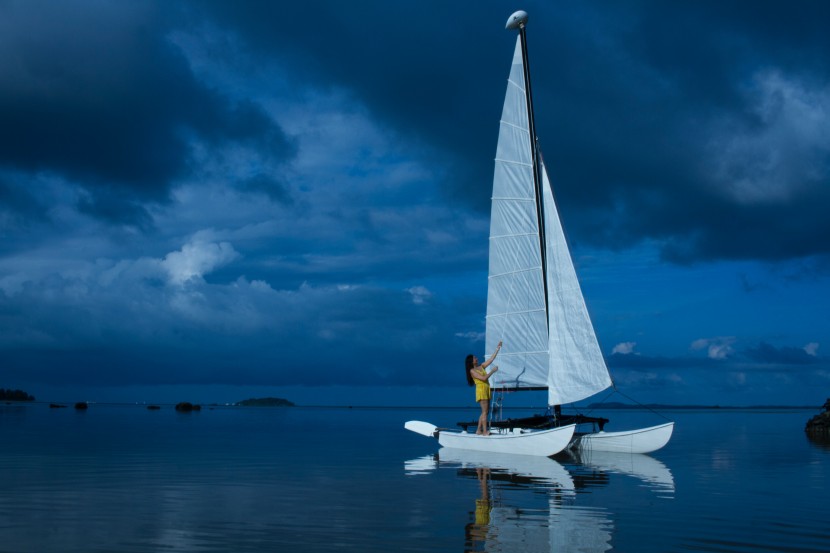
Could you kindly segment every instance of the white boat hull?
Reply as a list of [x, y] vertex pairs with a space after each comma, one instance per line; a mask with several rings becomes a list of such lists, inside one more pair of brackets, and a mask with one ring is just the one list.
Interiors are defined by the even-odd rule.
[[[440, 445], [450, 448], [474, 451], [549, 457], [563, 451], [570, 443], [575, 430], [575, 424], [547, 430], [530, 430], [516, 429], [499, 433], [495, 430], [488, 436], [479, 435], [471, 433], [436, 429], [431, 434], [437, 437]], [[432, 426], [418, 421], [410, 421], [404, 426], [408, 429], [424, 435], [431, 435], [427, 430]]]
[[656, 426], [628, 431], [614, 432], [601, 432], [581, 434], [576, 434], [568, 445], [569, 449], [584, 451], [600, 451], [622, 453], [647, 453], [655, 451], [666, 445], [670, 439], [675, 424], [671, 422]]

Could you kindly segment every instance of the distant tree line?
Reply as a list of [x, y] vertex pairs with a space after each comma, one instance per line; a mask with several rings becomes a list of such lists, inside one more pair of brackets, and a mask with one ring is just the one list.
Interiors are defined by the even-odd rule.
[[268, 398], [253, 398], [244, 400], [236, 403], [237, 406], [269, 407], [291, 407], [295, 405], [294, 403], [288, 400], [280, 398], [266, 397]]
[[0, 401], [34, 401], [35, 397], [21, 390], [17, 390], [5, 389], [0, 388]]

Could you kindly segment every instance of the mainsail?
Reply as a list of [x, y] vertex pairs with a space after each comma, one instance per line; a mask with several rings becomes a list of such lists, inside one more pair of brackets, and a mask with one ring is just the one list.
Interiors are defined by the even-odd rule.
[[[499, 340], [504, 342], [493, 384], [495, 389], [547, 389], [549, 405], [577, 402], [612, 385], [579, 285], [556, 208], [546, 170], [532, 150], [535, 140], [531, 135], [521, 34], [517, 39], [502, 115], [495, 163], [490, 232], [488, 293], [486, 327], [486, 352], [493, 352]], [[537, 198], [537, 188], [534, 178], [534, 161], [541, 181], [541, 197]]]

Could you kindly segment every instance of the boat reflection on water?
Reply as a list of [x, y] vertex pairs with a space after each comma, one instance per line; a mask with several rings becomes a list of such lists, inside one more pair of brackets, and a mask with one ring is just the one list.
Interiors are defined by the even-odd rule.
[[524, 455], [500, 454], [448, 448], [441, 448], [435, 456], [437, 462], [442, 463], [459, 465], [459, 474], [475, 475], [475, 471], [470, 472], [470, 469], [485, 468], [490, 470], [491, 478], [498, 481], [529, 485], [540, 485], [550, 489], [556, 493], [570, 495], [574, 494], [574, 482], [569, 472], [558, 462], [551, 458], [547, 457]]
[[[584, 508], [574, 505], [577, 484], [571, 474], [558, 462], [552, 458], [518, 455], [484, 453], [442, 447], [436, 454], [419, 458], [404, 463], [408, 475], [424, 474], [440, 469], [455, 469], [459, 477], [477, 479], [479, 492], [471, 504], [470, 519], [465, 527], [466, 551], [487, 551], [520, 550], [528, 552], [547, 551], [562, 551], [588, 553], [609, 551], [612, 525], [606, 509]], [[592, 480], [596, 485], [603, 481], [603, 475], [599, 474], [595, 477], [579, 476]]]
[[646, 454], [631, 454], [596, 451], [569, 451], [554, 456], [558, 461], [574, 468], [581, 467], [572, 474], [579, 487], [581, 481], [580, 474], [587, 468], [592, 480], [596, 480], [597, 471], [607, 480], [609, 474], [621, 474], [639, 479], [650, 489], [662, 496], [669, 497], [673, 496], [675, 489], [674, 479], [668, 467], [658, 460]]

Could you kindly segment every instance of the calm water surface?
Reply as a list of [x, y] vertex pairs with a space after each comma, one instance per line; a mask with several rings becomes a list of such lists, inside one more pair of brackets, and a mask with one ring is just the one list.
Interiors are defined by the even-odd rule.
[[[219, 408], [179, 414], [169, 406], [151, 412], [140, 406], [91, 405], [86, 413], [33, 404], [0, 406], [0, 552], [291, 551], [517, 551], [596, 552], [607, 551], [830, 552], [830, 447], [808, 441], [802, 429], [812, 411], [679, 411], [662, 413], [678, 422], [670, 445], [653, 455], [600, 455], [535, 459], [518, 456], [477, 456], [440, 448], [435, 441], [403, 430], [404, 421], [419, 418], [445, 427], [476, 416], [475, 410], [427, 409], [268, 408]], [[609, 411], [610, 430], [664, 422], [649, 412]]]

